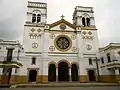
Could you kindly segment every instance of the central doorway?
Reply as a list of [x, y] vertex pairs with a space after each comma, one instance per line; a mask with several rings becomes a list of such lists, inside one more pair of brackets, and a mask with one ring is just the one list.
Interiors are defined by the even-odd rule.
[[36, 82], [37, 74], [37, 70], [30, 70], [29, 73], [29, 82]]
[[88, 73], [89, 77], [89, 81], [96, 81], [95, 74], [94, 70], [89, 70]]
[[69, 68], [67, 63], [63, 62], [61, 62], [60, 64], [59, 62], [58, 69], [58, 80], [61, 81], [69, 81]]

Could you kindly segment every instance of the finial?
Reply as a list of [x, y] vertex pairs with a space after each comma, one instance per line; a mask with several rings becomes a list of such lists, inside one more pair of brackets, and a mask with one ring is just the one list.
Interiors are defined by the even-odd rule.
[[65, 16], [62, 14], [61, 18], [63, 19]]

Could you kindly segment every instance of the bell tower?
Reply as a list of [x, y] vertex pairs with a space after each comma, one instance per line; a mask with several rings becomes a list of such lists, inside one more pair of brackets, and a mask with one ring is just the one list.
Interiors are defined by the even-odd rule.
[[86, 7], [80, 6], [76, 6], [75, 10], [73, 14], [73, 24], [77, 26], [89, 27], [93, 26], [92, 27], [94, 26], [95, 27], [94, 13], [93, 8], [94, 7]]
[[47, 17], [47, 3], [39, 2], [32, 2], [28, 1], [28, 3], [26, 13], [26, 19], [24, 27], [24, 36], [23, 43], [25, 52], [33, 52], [31, 53], [36, 52], [40, 52], [42, 49], [42, 41], [43, 37], [44, 29], [46, 23]]
[[[77, 33], [78, 37], [78, 42], [81, 42], [79, 43], [78, 43], [79, 53], [83, 53], [84, 55], [82, 56], [89, 55], [86, 57], [98, 57], [96, 56], [99, 50], [99, 44], [97, 31], [95, 23], [95, 19], [94, 14], [93, 7], [86, 7], [80, 6], [76, 6], [73, 14], [73, 23], [76, 27], [80, 28], [80, 33]], [[92, 55], [94, 56], [91, 56]]]
[[26, 24], [31, 24], [29, 23], [34, 24], [38, 24], [36, 25], [41, 24], [46, 24], [47, 14], [47, 4], [46, 3], [36, 2], [30, 2], [29, 0], [28, 4], [27, 9], [26, 15], [27, 13]]

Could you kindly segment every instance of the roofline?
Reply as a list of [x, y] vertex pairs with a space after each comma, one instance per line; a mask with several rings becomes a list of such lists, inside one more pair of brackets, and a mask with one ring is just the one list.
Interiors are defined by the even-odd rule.
[[76, 6], [75, 8], [79, 7], [84, 8], [92, 8], [93, 9], [95, 7], [91, 7], [83, 6]]
[[35, 1], [37, 2], [28, 1], [28, 3], [32, 3], [39, 4], [46, 4], [48, 3], [39, 2]]
[[[109, 44], [102, 48], [98, 48], [101, 49], [106, 50], [110, 48], [111, 47], [120, 47], [120, 43], [109, 43]], [[117, 44], [118, 44], [118, 46], [114, 45]]]

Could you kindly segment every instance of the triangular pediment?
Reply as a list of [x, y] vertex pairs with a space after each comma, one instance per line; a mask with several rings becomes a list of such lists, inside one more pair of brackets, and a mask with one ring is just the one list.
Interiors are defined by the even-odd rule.
[[50, 25], [50, 30], [60, 30], [61, 29], [60, 26], [64, 24], [66, 26], [65, 29], [66, 30], [75, 30], [76, 28], [74, 25], [64, 19], [62, 19], [58, 21], [51, 24]]

